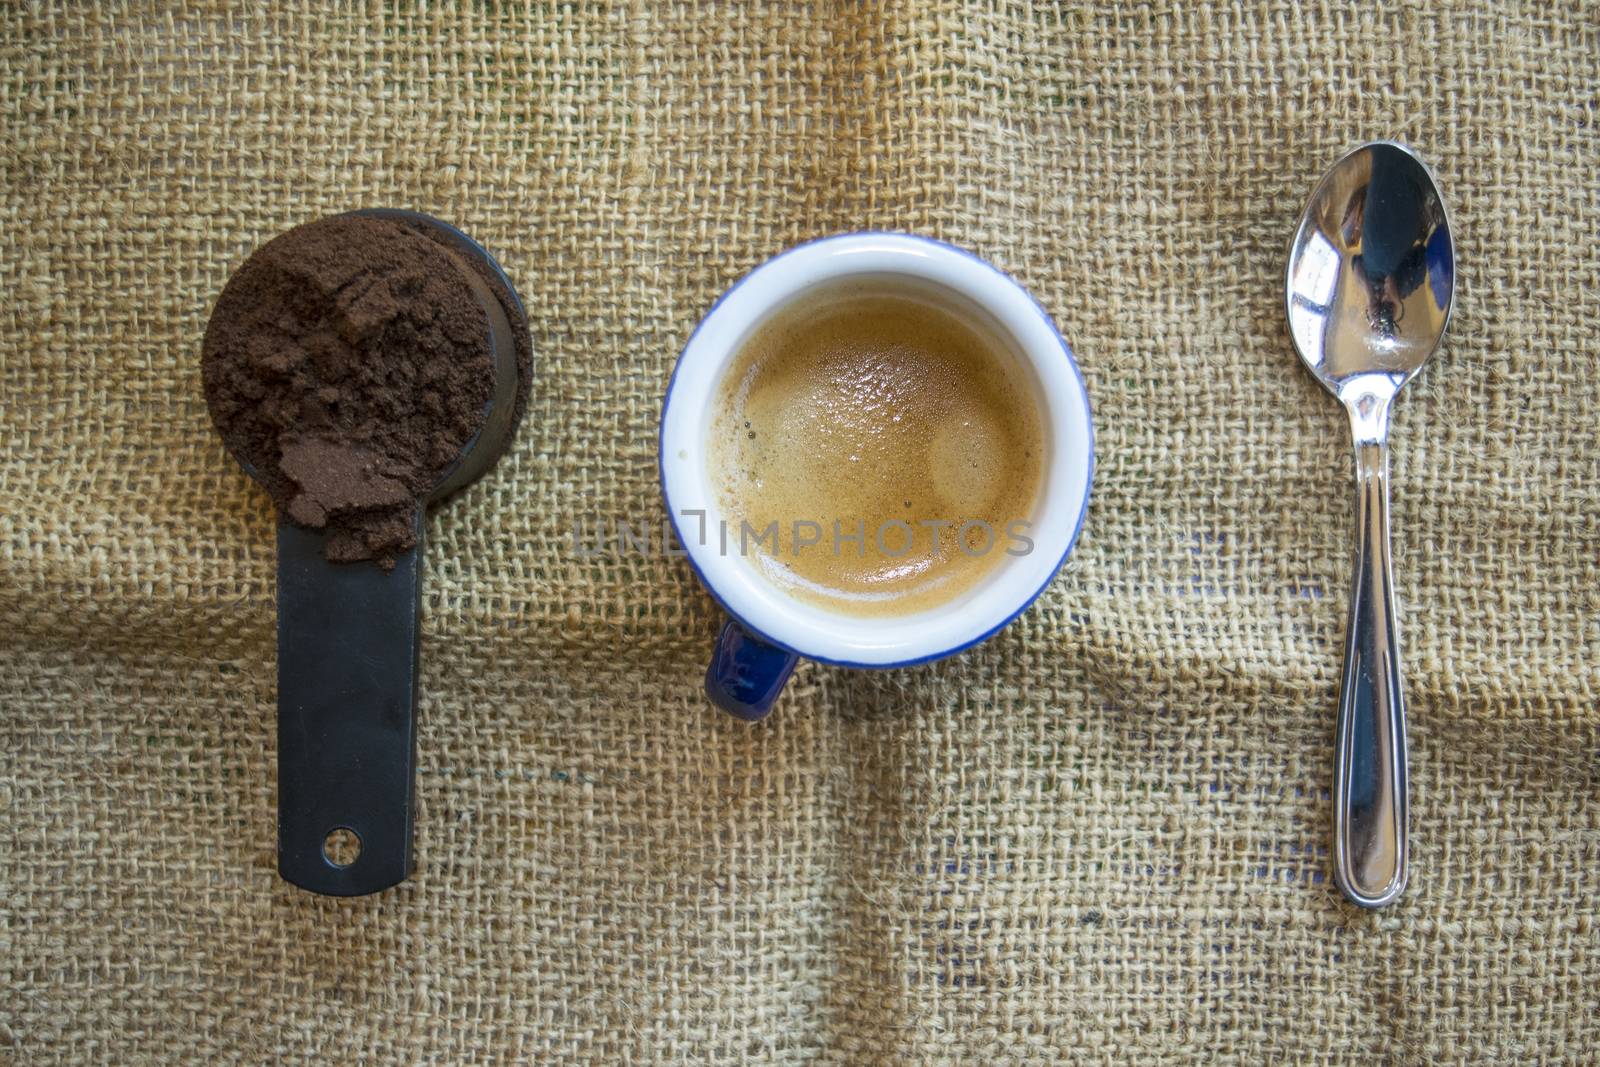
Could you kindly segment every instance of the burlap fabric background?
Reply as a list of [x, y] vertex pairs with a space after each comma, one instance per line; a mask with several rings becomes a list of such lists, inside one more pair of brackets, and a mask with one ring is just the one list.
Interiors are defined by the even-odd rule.
[[[1600, 1048], [1599, 448], [1600, 188], [1600, 12], [1593, 5], [1242, 3], [1084, 5], [914, 2], [887, 5], [603, 4], [349, 11], [71, 4], [0, 15], [0, 291], [0, 1061], [23, 1064], [188, 1062], [783, 1063], [1594, 1062]], [[811, 236], [869, 226], [932, 233], [985, 254], [1031, 287], [1074, 343], [1095, 402], [1101, 461], [1086, 537], [1046, 597], [1000, 637], [959, 660], [884, 674], [803, 666], [770, 722], [752, 729], [708, 709], [699, 682], [719, 615], [680, 560], [575, 556], [575, 519], [659, 520], [653, 432], [674, 354], [716, 294], [765, 257]], [[374, 899], [318, 900], [275, 877], [273, 515], [212, 434], [199, 391], [198, 341], [218, 288], [254, 246], [293, 223], [364, 204], [416, 207], [460, 224], [499, 255], [529, 305], [539, 360], [531, 416], [498, 471], [430, 520], [416, 878]], [[1460, 296], [1448, 346], [1404, 396], [1396, 423], [1396, 551], [1412, 720], [1414, 874], [1402, 904], [1374, 916], [1344, 905], [1328, 878], [1330, 748], [1351, 539], [1350, 464], [1342, 415], [1292, 357], [1280, 313], [1281, 252], [1310, 183], [1346, 144], [1379, 134], [1413, 141], [1435, 165], [1459, 226]]]

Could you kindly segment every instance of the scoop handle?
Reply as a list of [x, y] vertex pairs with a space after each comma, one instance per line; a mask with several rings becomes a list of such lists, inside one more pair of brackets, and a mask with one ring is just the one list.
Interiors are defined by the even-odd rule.
[[[387, 573], [374, 563], [329, 563], [323, 533], [282, 522], [278, 528], [278, 852], [280, 876], [296, 886], [325, 895], [352, 896], [376, 892], [401, 882], [411, 873], [419, 635], [422, 515], [415, 516], [417, 543]], [[336, 849], [329, 856], [329, 835], [340, 829], [356, 835], [354, 859]]]
[[1362, 439], [1359, 429], [1356, 444], [1357, 542], [1336, 737], [1334, 836], [1335, 881], [1350, 900], [1363, 907], [1381, 907], [1398, 898], [1407, 883], [1407, 748], [1398, 627], [1395, 610], [1390, 543], [1387, 444], [1381, 435]]

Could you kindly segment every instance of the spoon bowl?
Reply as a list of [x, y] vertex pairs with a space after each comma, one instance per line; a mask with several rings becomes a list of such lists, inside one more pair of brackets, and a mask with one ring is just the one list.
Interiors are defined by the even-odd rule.
[[1388, 439], [1390, 402], [1437, 348], [1449, 322], [1455, 286], [1454, 244], [1448, 214], [1432, 175], [1413, 151], [1389, 140], [1364, 144], [1340, 158], [1320, 181], [1307, 203], [1288, 250], [1284, 306], [1292, 343], [1305, 366], [1348, 410], [1355, 449], [1357, 492], [1357, 544], [1336, 730], [1333, 825], [1335, 881], [1350, 900], [1366, 908], [1386, 905], [1401, 895], [1407, 880], [1408, 815], [1405, 717], [1389, 536]]
[[1313, 375], [1337, 397], [1370, 388], [1392, 394], [1419, 371], [1444, 336], [1453, 304], [1454, 252], [1449, 219], [1442, 197], [1426, 166], [1407, 146], [1381, 140], [1360, 146], [1337, 161], [1312, 193], [1289, 248], [1286, 284], [1286, 311], [1290, 334], [1298, 355]]

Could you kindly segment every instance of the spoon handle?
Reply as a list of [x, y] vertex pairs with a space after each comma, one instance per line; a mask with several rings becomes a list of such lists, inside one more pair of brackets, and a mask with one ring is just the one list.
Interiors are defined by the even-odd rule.
[[1407, 875], [1407, 753], [1398, 628], [1395, 613], [1389, 531], [1388, 452], [1384, 436], [1362, 434], [1358, 429], [1355, 451], [1357, 478], [1357, 546], [1338, 715], [1335, 776], [1334, 849], [1336, 882], [1349, 899], [1364, 907], [1379, 907], [1394, 901], [1404, 889]]
[[418, 544], [398, 558], [388, 574], [373, 563], [331, 563], [326, 560], [324, 534], [283, 521], [278, 527], [278, 842], [280, 876], [301, 888], [328, 895], [351, 896], [374, 892], [402, 882], [411, 872], [422, 517], [415, 518]]

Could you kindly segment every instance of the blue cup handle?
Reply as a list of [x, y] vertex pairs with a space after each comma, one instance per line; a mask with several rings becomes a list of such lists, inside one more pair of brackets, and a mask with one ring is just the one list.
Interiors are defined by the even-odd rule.
[[731, 618], [720, 632], [705, 681], [706, 694], [718, 707], [745, 721], [758, 721], [768, 714], [798, 662], [797, 656], [764, 640]]

